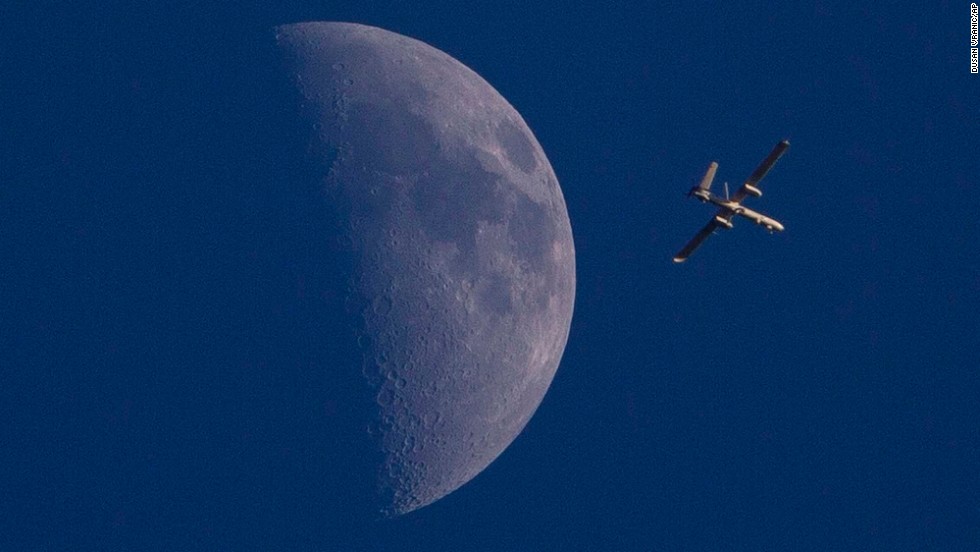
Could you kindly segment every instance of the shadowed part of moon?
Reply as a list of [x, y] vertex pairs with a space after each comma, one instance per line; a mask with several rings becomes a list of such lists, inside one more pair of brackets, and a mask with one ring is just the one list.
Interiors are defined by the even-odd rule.
[[497, 457], [522, 430], [541, 401], [555, 373], [567, 339], [574, 298], [574, 251], [566, 207], [550, 164], [522, 118], [486, 81], [451, 57], [419, 41], [376, 28], [344, 23], [307, 23], [276, 27], [275, 38], [285, 72], [294, 88], [303, 138], [305, 174], [316, 186], [333, 234], [324, 237], [350, 265], [342, 293], [360, 365], [330, 367], [357, 374], [350, 382], [352, 408], [350, 440], [369, 443], [350, 450], [374, 450], [364, 493], [374, 493], [376, 508], [388, 514], [402, 514], [431, 503], [467, 482]]

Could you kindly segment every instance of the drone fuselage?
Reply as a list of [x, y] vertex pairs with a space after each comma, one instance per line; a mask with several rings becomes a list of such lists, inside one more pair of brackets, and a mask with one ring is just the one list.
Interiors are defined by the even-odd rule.
[[[784, 226], [778, 221], [746, 207], [744, 205], [716, 195], [707, 190], [696, 189], [692, 191], [692, 195], [704, 203], [711, 203], [736, 215], [742, 216], [771, 231], [784, 231]], [[730, 225], [721, 224], [726, 228], [730, 228]]]

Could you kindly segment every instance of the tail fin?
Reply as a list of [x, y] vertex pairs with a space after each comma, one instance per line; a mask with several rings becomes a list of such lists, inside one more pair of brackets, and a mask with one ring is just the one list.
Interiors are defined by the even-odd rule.
[[704, 192], [709, 191], [718, 166], [718, 162], [712, 162], [709, 166], [697, 189]]

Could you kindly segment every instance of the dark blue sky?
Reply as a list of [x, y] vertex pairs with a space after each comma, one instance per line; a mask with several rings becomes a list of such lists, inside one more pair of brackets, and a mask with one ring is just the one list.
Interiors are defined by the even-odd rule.
[[[32, 8], [5, 18], [0, 139], [0, 277], [15, 283], [1, 306], [0, 418], [25, 456], [0, 454], [0, 469], [59, 446], [44, 442], [100, 431], [89, 426], [49, 428], [43, 392], [33, 391], [31, 371], [61, 359], [77, 367], [105, 352], [88, 343], [61, 344], [66, 350], [44, 351], [38, 328], [100, 324], [126, 326], [126, 315], [93, 314], [52, 271], [93, 266], [85, 257], [127, 241], [99, 231], [139, 223], [151, 210], [147, 203], [107, 222], [89, 217], [98, 198], [124, 202], [127, 192], [88, 195], [86, 174], [124, 190], [128, 182], [176, 179], [165, 156], [142, 152], [140, 140], [199, 161], [193, 144], [207, 150], [209, 122], [180, 111], [207, 112], [211, 82], [226, 78], [212, 61], [236, 47], [236, 37], [275, 24], [308, 20], [353, 21], [404, 33], [447, 52], [483, 76], [521, 112], [549, 156], [565, 196], [577, 247], [578, 288], [570, 339], [553, 386], [525, 431], [501, 457], [468, 485], [431, 506], [352, 538], [365, 550], [976, 550], [980, 543], [980, 383], [977, 341], [980, 324], [980, 157], [980, 77], [969, 74], [969, 3], [957, 1], [898, 8], [863, 2], [689, 2], [680, 7], [635, 2], [425, 3], [406, 2], [320, 3], [293, 1], [278, 7], [98, 7], [64, 11]], [[713, 159], [721, 164], [716, 181], [737, 186], [782, 137], [793, 145], [762, 184], [765, 196], [750, 205], [784, 222], [786, 231], [773, 237], [746, 222], [710, 240], [683, 266], [670, 258], [709, 218], [710, 210], [682, 196]], [[14, 550], [29, 542], [153, 549], [121, 528], [101, 541], [98, 527], [63, 505], [88, 491], [84, 487], [47, 489], [54, 506], [0, 497], [0, 548]], [[40, 380], [59, 387], [98, 385], [98, 377], [75, 372]], [[54, 458], [23, 476], [41, 482], [71, 460]], [[120, 295], [105, 311], [129, 313], [136, 308]], [[51, 293], [23, 291], [35, 280], [55, 286]], [[164, 191], [140, 201], [171, 205]], [[86, 405], [83, 391], [55, 393]], [[181, 134], [159, 122], [177, 119]]]

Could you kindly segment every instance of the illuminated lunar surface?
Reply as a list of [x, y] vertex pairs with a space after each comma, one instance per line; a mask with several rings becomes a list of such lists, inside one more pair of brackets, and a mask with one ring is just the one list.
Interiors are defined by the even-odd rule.
[[350, 422], [377, 455], [369, 457], [374, 508], [388, 515], [399, 515], [426, 505], [455, 490], [486, 468], [521, 432], [541, 402], [556, 372], [568, 335], [574, 300], [574, 249], [569, 221], [559, 185], [545, 154], [519, 114], [481, 77], [444, 53], [414, 39], [372, 27], [340, 23], [303, 23], [275, 28], [275, 40], [285, 73], [296, 93], [300, 124], [308, 133], [304, 160], [319, 187], [335, 233], [327, 239], [350, 264], [343, 278], [343, 304], [350, 317], [359, 366], [333, 366], [358, 373], [350, 392], [372, 399]]

